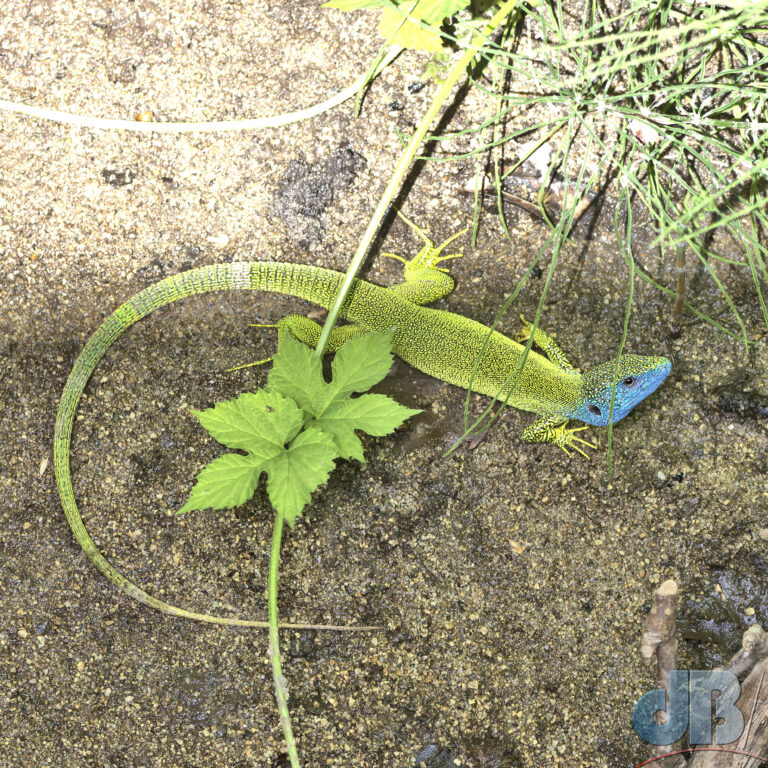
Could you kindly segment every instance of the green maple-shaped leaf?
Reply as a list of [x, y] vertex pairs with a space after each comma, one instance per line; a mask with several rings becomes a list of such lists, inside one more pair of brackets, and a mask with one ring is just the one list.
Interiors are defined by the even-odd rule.
[[323, 377], [321, 360], [306, 346], [289, 335], [284, 339], [275, 357], [267, 388], [216, 404], [212, 409], [193, 412], [213, 437], [229, 448], [244, 451], [246, 455], [229, 453], [214, 460], [200, 472], [190, 497], [180, 512], [208, 508], [220, 509], [241, 505], [251, 497], [263, 472], [268, 474], [267, 491], [273, 507], [292, 527], [316, 488], [326, 481], [337, 457], [364, 460], [362, 445], [354, 431], [359, 430], [375, 436], [387, 434], [418, 410], [402, 407], [388, 396], [374, 394], [350, 395], [369, 389], [386, 375], [392, 363], [391, 347], [393, 331], [369, 334], [349, 340], [337, 354], [332, 364], [333, 380], [327, 383]]
[[391, 350], [394, 330], [372, 333], [350, 339], [337, 351], [332, 364], [332, 385], [336, 393], [345, 395], [354, 392], [365, 392], [378, 383], [388, 374], [392, 366], [393, 358]]
[[323, 377], [321, 361], [310, 348], [288, 334], [282, 341], [278, 353], [274, 356], [273, 365], [268, 377], [268, 390], [281, 393], [295, 400], [308, 416], [319, 417], [335, 398], [353, 393], [366, 391], [383, 379], [391, 368], [393, 359], [391, 351], [393, 331], [370, 333], [347, 341], [335, 355], [332, 365], [332, 382], [326, 383]]
[[318, 401], [323, 391], [322, 361], [310, 348], [290, 335], [286, 335], [273, 359], [273, 366], [268, 375], [268, 390], [278, 392], [292, 399], [307, 413], [313, 415], [320, 405]]
[[209, 508], [220, 509], [240, 506], [251, 498], [258, 483], [264, 463], [250, 456], [232, 453], [227, 453], [215, 459], [205, 466], [197, 476], [196, 483], [185, 505], [179, 509], [179, 513]]
[[304, 508], [310, 501], [312, 492], [320, 485], [324, 484], [334, 466], [334, 461], [339, 455], [333, 437], [314, 427], [310, 427], [299, 434], [288, 449], [271, 459], [265, 466], [268, 476], [267, 490], [271, 502], [276, 511], [284, 516], [289, 525], [293, 527], [296, 519]]
[[[444, 50], [442, 38], [438, 30], [444, 20], [470, 4], [470, 0], [409, 0], [401, 3], [397, 8], [389, 6], [382, 11], [378, 27], [380, 34], [395, 44], [408, 48], [440, 53]], [[433, 29], [423, 26], [419, 22], [430, 25]]]
[[285, 445], [297, 435], [304, 421], [304, 413], [292, 400], [276, 392], [269, 392], [262, 389], [255, 393], [245, 393], [234, 399], [218, 403], [211, 409], [193, 412], [212, 436], [227, 447], [247, 451], [247, 455], [226, 454], [209, 463], [198, 475], [196, 484], [187, 502], [179, 511], [183, 512], [208, 508], [223, 509], [241, 505], [251, 497], [268, 462], [286, 451]]
[[[445, 19], [470, 6], [472, 0], [331, 0], [322, 6], [347, 11], [352, 11], [365, 8], [383, 7], [378, 27], [380, 33], [394, 44], [400, 45], [406, 48], [439, 52], [444, 50], [443, 42], [438, 29]], [[419, 22], [430, 25], [433, 29], [423, 26]]]
[[355, 398], [344, 396], [337, 396], [313, 423], [334, 437], [340, 456], [345, 459], [354, 458], [361, 462], [365, 461], [361, 442], [355, 433], [356, 429], [373, 436], [380, 436], [391, 433], [408, 418], [420, 412], [418, 409], [411, 409], [401, 405], [386, 395], [374, 394], [365, 394]]
[[228, 448], [247, 451], [259, 455], [265, 451], [269, 452], [269, 446], [285, 446], [300, 430], [304, 420], [304, 415], [301, 408], [287, 396], [278, 392], [261, 389], [255, 393], [245, 393], [231, 400], [217, 403], [214, 407], [203, 411], [191, 411], [200, 421], [203, 427], [218, 441]]
[[318, 358], [303, 344], [288, 335], [282, 343], [269, 376], [268, 387], [288, 394], [302, 406], [310, 419], [306, 423], [334, 436], [340, 458], [364, 460], [362, 445], [354, 430], [378, 436], [390, 433], [405, 420], [419, 411], [403, 407], [385, 395], [362, 395], [356, 398], [349, 397], [353, 393], [366, 391], [385, 377], [392, 366], [391, 346], [394, 331], [365, 334], [348, 340], [336, 354], [332, 362], [332, 382], [325, 382]]
[[386, 395], [364, 394], [352, 399], [349, 395], [356, 392], [364, 392], [383, 379], [390, 370], [392, 363], [391, 348], [394, 330], [368, 334], [347, 341], [336, 354], [332, 366], [332, 382], [325, 385], [325, 395], [322, 399], [322, 408], [315, 413], [315, 424], [324, 431], [333, 435], [341, 457], [346, 459], [353, 458], [363, 462], [364, 457], [361, 443], [354, 430], [359, 430], [374, 436], [381, 436], [391, 432], [408, 418], [420, 412], [400, 405]]

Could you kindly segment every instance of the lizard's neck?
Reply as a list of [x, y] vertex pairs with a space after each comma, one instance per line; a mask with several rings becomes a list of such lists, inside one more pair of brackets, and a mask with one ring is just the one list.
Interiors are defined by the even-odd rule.
[[[583, 376], [576, 371], [564, 369], [539, 353], [529, 350], [521, 375], [506, 384], [502, 397], [509, 395], [508, 403], [513, 407], [545, 415], [559, 414], [568, 419], [583, 401]], [[478, 390], [491, 396], [496, 395], [503, 382], [518, 366], [524, 350], [520, 344], [500, 334], [495, 334], [493, 349], [492, 373]]]

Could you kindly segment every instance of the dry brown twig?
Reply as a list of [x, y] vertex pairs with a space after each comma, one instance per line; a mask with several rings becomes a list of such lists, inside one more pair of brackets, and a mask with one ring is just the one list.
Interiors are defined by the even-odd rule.
[[[749, 673], [741, 685], [741, 693], [736, 705], [742, 713], [745, 723], [744, 730], [738, 742], [726, 746], [734, 751], [701, 751], [691, 755], [690, 761], [681, 755], [670, 756], [654, 762], [655, 768], [755, 768], [757, 755], [768, 761], [768, 683], [764, 684], [768, 666], [768, 633], [758, 625], [753, 625], [742, 636], [742, 648], [730, 661], [727, 670], [737, 676]], [[656, 590], [654, 604], [646, 619], [641, 644], [641, 653], [646, 659], [656, 658], [658, 687], [669, 690], [670, 671], [676, 668], [677, 639], [675, 631], [678, 588], [674, 580], [667, 580]], [[652, 756], [659, 756], [685, 747], [682, 741], [675, 744], [651, 747]], [[670, 716], [665, 712], [658, 712], [655, 716], [660, 724], [666, 722]]]
[[[676, 668], [677, 637], [676, 632], [676, 612], [678, 597], [678, 587], [675, 581], [670, 579], [662, 583], [656, 591], [654, 604], [646, 618], [640, 649], [643, 656], [649, 660], [655, 657], [657, 662], [657, 675], [658, 687], [669, 691], [670, 671]], [[684, 768], [687, 764], [685, 758], [681, 755], [664, 758], [655, 764], [659, 768]], [[680, 742], [667, 746], [652, 746], [650, 750], [653, 757], [667, 753], [683, 746]], [[663, 724], [669, 720], [669, 712], [661, 711], [654, 716], [658, 723]]]

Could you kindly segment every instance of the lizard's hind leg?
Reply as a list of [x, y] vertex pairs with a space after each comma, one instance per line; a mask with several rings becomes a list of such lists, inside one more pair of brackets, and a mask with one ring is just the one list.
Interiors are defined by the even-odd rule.
[[[276, 328], [278, 332], [278, 346], [287, 333], [313, 348], [317, 345], [322, 329], [318, 323], [302, 315], [292, 314], [283, 318], [276, 324], [250, 324], [254, 327]], [[353, 325], [335, 326], [332, 331], [326, 352], [335, 352], [347, 341], [352, 338], [367, 333], [366, 329]], [[272, 360], [273, 356], [264, 359], [227, 369], [228, 372], [264, 364]]]
[[[283, 318], [277, 323], [278, 333], [278, 345], [287, 333], [295, 338], [313, 348], [317, 346], [322, 330], [322, 326], [316, 322], [302, 315], [294, 314]], [[326, 352], [335, 352], [345, 343], [352, 338], [369, 333], [368, 329], [352, 324], [340, 326], [335, 326], [332, 330]]]

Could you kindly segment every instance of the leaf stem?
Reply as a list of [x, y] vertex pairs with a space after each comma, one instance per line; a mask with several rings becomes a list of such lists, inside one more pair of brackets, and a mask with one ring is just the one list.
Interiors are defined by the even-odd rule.
[[299, 759], [287, 704], [288, 698], [287, 684], [282, 674], [280, 658], [277, 597], [278, 593], [278, 576], [284, 516], [276, 511], [270, 555], [268, 582], [269, 653], [271, 658], [275, 691], [280, 720], [286, 742], [291, 768], [300, 768]]
[[487, 36], [502, 23], [518, 4], [518, 0], [507, 0], [484, 28], [471, 42], [464, 53], [453, 66], [446, 79], [439, 88], [433, 100], [405, 149], [373, 215], [347, 271], [334, 303], [331, 307], [316, 348], [316, 355], [322, 357], [329, 341], [331, 332], [335, 324], [348, 293], [384, 217], [401, 184], [404, 177], [420, 145], [435, 117], [448, 98], [457, 81], [483, 45]]

